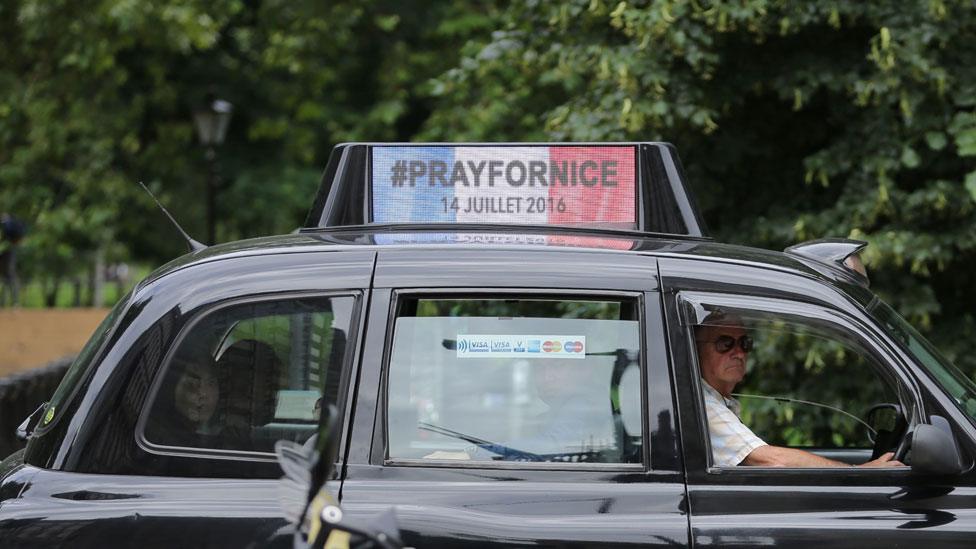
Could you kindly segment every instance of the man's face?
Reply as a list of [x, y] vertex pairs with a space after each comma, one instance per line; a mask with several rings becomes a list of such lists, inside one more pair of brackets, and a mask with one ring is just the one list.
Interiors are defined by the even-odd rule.
[[548, 404], [556, 404], [571, 395], [576, 389], [576, 384], [580, 382], [579, 371], [573, 362], [556, 359], [540, 359], [534, 371], [537, 391], [540, 397]]
[[[743, 350], [740, 344], [740, 338], [748, 334], [746, 330], [737, 326], [702, 326], [696, 330], [696, 339], [702, 376], [710, 385], [724, 394], [731, 391], [743, 378], [746, 372], [746, 364], [748, 352]], [[729, 350], [723, 353], [717, 350], [715, 342], [724, 336], [734, 338], [735, 342]]]

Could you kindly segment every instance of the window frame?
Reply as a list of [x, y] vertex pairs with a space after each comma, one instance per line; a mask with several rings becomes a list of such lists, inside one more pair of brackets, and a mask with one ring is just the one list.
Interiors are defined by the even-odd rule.
[[[572, 471], [621, 472], [633, 473], [651, 470], [651, 459], [648, 409], [647, 323], [644, 292], [623, 290], [584, 290], [549, 288], [506, 288], [489, 289], [477, 288], [402, 289], [393, 291], [386, 328], [377, 408], [378, 414], [374, 426], [371, 461], [389, 467], [479, 470]], [[390, 458], [388, 437], [389, 399], [389, 384], [392, 349], [397, 319], [401, 316], [405, 302], [423, 299], [463, 299], [492, 299], [521, 298], [555, 300], [562, 299], [616, 301], [633, 303], [638, 321], [640, 392], [641, 424], [642, 436], [640, 463], [576, 463], [554, 462], [480, 461]]]
[[[198, 311], [181, 327], [157, 368], [135, 427], [134, 436], [138, 449], [152, 455], [209, 460], [231, 460], [244, 462], [277, 463], [277, 458], [274, 452], [253, 451], [161, 445], [148, 440], [145, 434], [146, 425], [164, 380], [170, 369], [175, 355], [189, 335], [201, 322], [226, 309], [243, 306], [267, 303], [349, 297], [353, 299], [346, 341], [346, 348], [340, 367], [336, 409], [343, 415], [347, 402], [351, 368], [358, 345], [357, 341], [362, 313], [363, 291], [351, 290], [338, 290], [322, 292], [291, 292], [229, 299], [206, 307]], [[317, 425], [314, 430], [316, 434], [321, 430]]]
[[[910, 407], [903, 401], [899, 402], [907, 410], [908, 432], [917, 425], [923, 422], [924, 404], [919, 387], [910, 374], [910, 369], [889, 346], [889, 342], [879, 334], [876, 328], [834, 307], [786, 298], [749, 295], [718, 291], [678, 290], [675, 294], [674, 303], [677, 323], [683, 339], [693, 379], [701, 379], [700, 366], [690, 324], [685, 317], [684, 307], [691, 296], [699, 302], [720, 306], [724, 303], [731, 308], [773, 315], [787, 314], [824, 323], [837, 330], [844, 332], [866, 352], [879, 377], [884, 377], [897, 386], [893, 388], [899, 399], [906, 398], [911, 400]], [[705, 471], [708, 475], [736, 475], [760, 473], [809, 471], [838, 472], [836, 468], [742, 466], [724, 467], [714, 466], [703, 393], [700, 383], [693, 383], [691, 391], [699, 429], [703, 440]], [[840, 468], [846, 473], [858, 471], [863, 474], [902, 473], [909, 471], [910, 467], [900, 468]]]

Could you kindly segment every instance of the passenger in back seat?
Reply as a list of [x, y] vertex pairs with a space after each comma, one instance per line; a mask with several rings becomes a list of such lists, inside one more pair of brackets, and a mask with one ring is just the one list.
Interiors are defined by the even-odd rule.
[[266, 441], [255, 441], [252, 435], [253, 428], [266, 425], [274, 419], [282, 362], [269, 344], [252, 339], [244, 339], [234, 343], [224, 350], [216, 361], [217, 377], [221, 388], [217, 406], [217, 422], [221, 427], [221, 433], [228, 448], [246, 450], [268, 450]]

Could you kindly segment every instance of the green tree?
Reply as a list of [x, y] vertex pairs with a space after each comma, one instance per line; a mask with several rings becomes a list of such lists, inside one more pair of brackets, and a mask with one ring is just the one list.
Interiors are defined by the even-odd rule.
[[[160, 98], [152, 93], [133, 95], [133, 84], [153, 71], [152, 59], [126, 59], [133, 49], [143, 44], [162, 57], [210, 44], [217, 21], [203, 17], [194, 8], [154, 7], [137, 3], [88, 3], [25, 1], [5, 4], [0, 10], [0, 90], [0, 182], [4, 189], [4, 207], [28, 220], [32, 230], [25, 244], [25, 260], [22, 264], [55, 284], [65, 276], [76, 275], [91, 268], [89, 257], [108, 247], [118, 237], [133, 203], [145, 205], [137, 193], [135, 169], [149, 141], [140, 122]], [[154, 91], [165, 96], [167, 88]]]
[[457, 41], [486, 23], [487, 17], [462, 3], [400, 5], [377, 2], [194, 1], [172, 0], [151, 3], [121, 0], [74, 3], [62, 1], [17, 0], [0, 5], [0, 187], [0, 208], [29, 221], [31, 233], [24, 245], [22, 266], [55, 289], [57, 281], [90, 271], [94, 255], [117, 249], [117, 256], [159, 263], [184, 251], [184, 245], [136, 182], [145, 181], [197, 239], [205, 234], [204, 186], [208, 170], [190, 122], [193, 109], [211, 90], [238, 106], [219, 157], [224, 184], [220, 188], [218, 241], [291, 231], [304, 219], [332, 144], [341, 140], [408, 140], [429, 111], [426, 82], [457, 61]]
[[964, 2], [794, 2], [751, 0], [733, 3], [673, 0], [625, 2], [574, 1], [510, 3], [499, 15], [490, 39], [470, 41], [459, 64], [439, 78], [433, 90], [441, 100], [421, 133], [423, 139], [470, 140], [667, 140], [677, 145], [712, 231], [722, 240], [774, 248], [825, 235], [868, 239], [867, 259], [876, 290], [923, 329], [960, 365], [976, 373], [976, 359], [964, 344], [976, 334], [972, 311], [976, 300], [970, 292], [976, 233], [976, 10]]
[[976, 333], [970, 272], [976, 244], [976, 47], [976, 11], [965, 3], [934, 0], [913, 3], [749, 0], [731, 3], [700, 0], [476, 2], [296, 1], [103, 0], [91, 2], [12, 0], [0, 8], [0, 208], [27, 220], [32, 230], [24, 245], [22, 266], [52, 281], [85, 273], [99, 254], [160, 262], [181, 253], [183, 244], [135, 183], [146, 181], [194, 236], [203, 236], [206, 164], [189, 119], [192, 109], [211, 89], [237, 106], [222, 158], [219, 241], [293, 230], [301, 222], [333, 143], [346, 140], [666, 140], [677, 144], [707, 219], [718, 239], [775, 248], [818, 236], [851, 236], [871, 241], [867, 258], [875, 288], [968, 370], [976, 373], [976, 361], [963, 346]]

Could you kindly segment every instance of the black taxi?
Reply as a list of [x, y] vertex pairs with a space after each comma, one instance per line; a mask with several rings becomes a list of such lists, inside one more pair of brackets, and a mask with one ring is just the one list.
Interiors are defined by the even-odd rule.
[[[0, 545], [13, 547], [88, 546], [145, 547], [247, 546], [289, 531], [274, 450], [279, 440], [315, 448], [322, 409], [335, 407], [334, 468], [326, 484], [347, 516], [368, 520], [394, 509], [403, 543], [410, 546], [716, 546], [957, 547], [970, 543], [976, 530], [976, 387], [872, 291], [856, 255], [864, 243], [839, 239], [804, 243], [779, 252], [722, 244], [709, 239], [673, 146], [661, 143], [561, 144], [352, 144], [336, 147], [304, 227], [293, 234], [229, 243], [191, 252], [152, 273], [115, 307], [79, 355], [53, 396], [28, 423], [29, 443], [0, 466]], [[812, 457], [816, 466], [750, 466], [720, 457], [726, 445], [714, 438], [704, 354], [740, 356], [734, 391], [720, 396], [736, 403], [741, 425], [767, 446]], [[730, 343], [701, 335], [731, 325], [737, 332]]]

